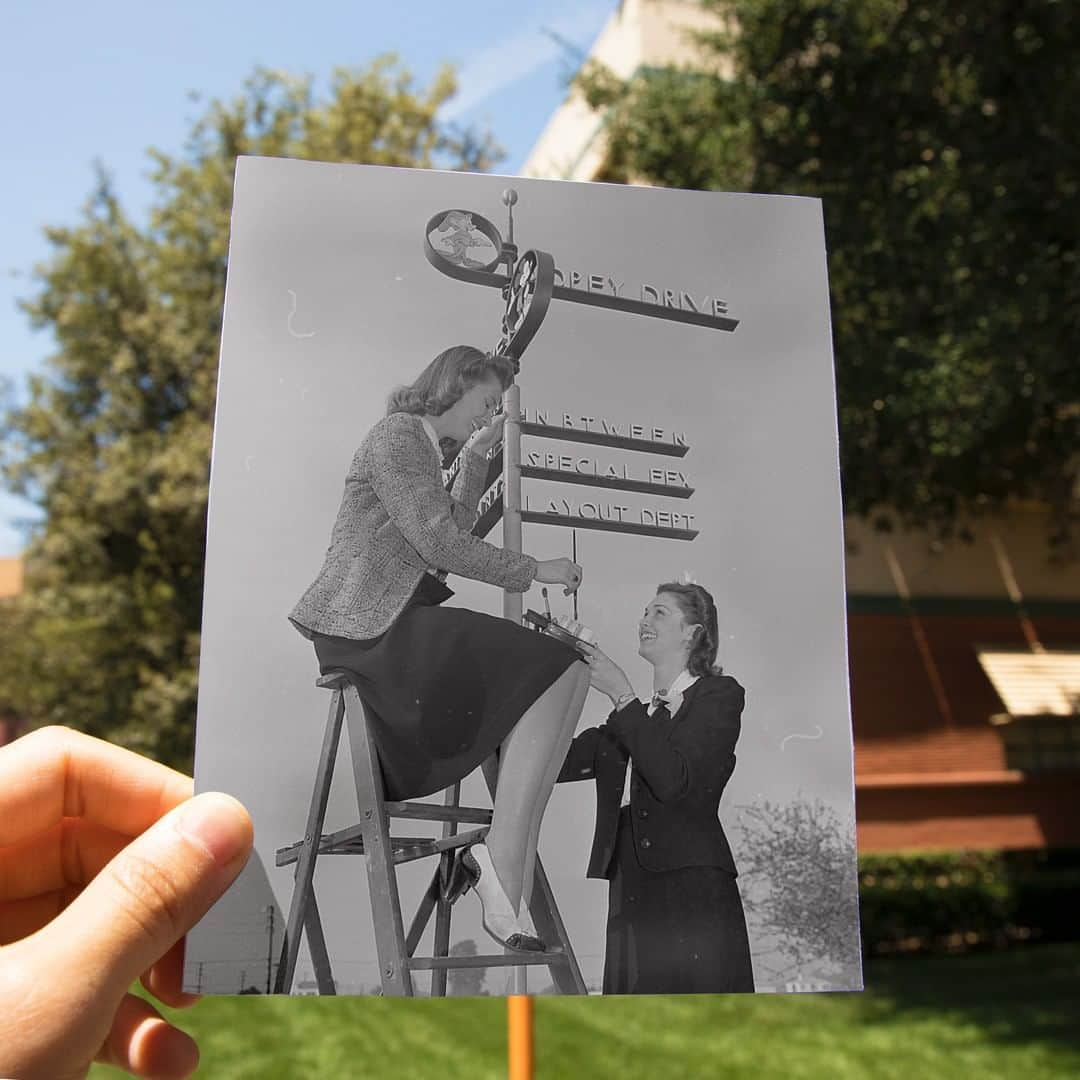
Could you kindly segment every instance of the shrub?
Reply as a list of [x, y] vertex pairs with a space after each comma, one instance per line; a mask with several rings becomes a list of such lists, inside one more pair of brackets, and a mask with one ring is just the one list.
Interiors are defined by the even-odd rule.
[[1002, 947], [1026, 941], [1055, 942], [1080, 940], [1080, 928], [1075, 917], [1076, 898], [1080, 893], [1080, 851], [961, 852], [861, 856], [859, 860], [860, 902], [864, 953], [874, 955], [911, 951], [959, 951], [975, 948]]

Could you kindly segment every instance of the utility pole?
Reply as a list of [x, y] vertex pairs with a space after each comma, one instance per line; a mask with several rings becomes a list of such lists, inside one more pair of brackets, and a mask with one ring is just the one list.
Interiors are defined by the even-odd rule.
[[265, 909], [267, 914], [267, 923], [268, 941], [266, 967], [266, 992], [268, 996], [271, 993], [272, 983], [272, 968], [273, 946], [274, 920], [275, 912], [272, 904]]

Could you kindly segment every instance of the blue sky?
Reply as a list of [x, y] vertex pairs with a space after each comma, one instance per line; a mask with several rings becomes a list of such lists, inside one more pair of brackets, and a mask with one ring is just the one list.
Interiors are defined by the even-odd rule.
[[[313, 76], [323, 86], [336, 65], [362, 65], [379, 54], [393, 50], [425, 86], [445, 60], [457, 65], [460, 94], [446, 106], [445, 119], [490, 128], [507, 152], [497, 171], [515, 173], [565, 92], [566, 77], [576, 64], [573, 48], [586, 52], [617, 3], [613, 0], [556, 0], [510, 4], [476, 0], [451, 5], [437, 0], [408, 0], [395, 4], [342, 0], [311, 0], [301, 5], [269, 0], [167, 2], [153, 5], [133, 0], [100, 0], [90, 5], [68, 0], [11, 0], [3, 6], [4, 30], [0, 45], [0, 97], [9, 106], [0, 118], [0, 137], [6, 163], [0, 204], [0, 376], [11, 381], [14, 396], [21, 397], [27, 374], [39, 369], [53, 347], [48, 333], [33, 332], [15, 302], [34, 291], [33, 267], [49, 255], [42, 227], [73, 223], [92, 186], [94, 161], [104, 164], [128, 212], [139, 218], [149, 202], [147, 146], [177, 152], [201, 106], [190, 99], [190, 90], [208, 98], [233, 96], [257, 64]], [[4, 493], [0, 495], [0, 556], [18, 553], [25, 544], [17, 520], [33, 516], [33, 507]]]

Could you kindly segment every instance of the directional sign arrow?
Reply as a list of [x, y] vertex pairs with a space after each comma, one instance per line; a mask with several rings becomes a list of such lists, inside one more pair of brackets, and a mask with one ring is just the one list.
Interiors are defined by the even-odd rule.
[[687, 444], [665, 443], [648, 439], [618, 435], [610, 432], [563, 427], [530, 421], [523, 421], [521, 425], [521, 434], [538, 436], [551, 439], [603, 446], [614, 449], [627, 450], [671, 456], [682, 457], [688, 453]]
[[521, 477], [614, 490], [630, 491], [683, 499], [689, 498], [694, 492], [694, 488], [684, 485], [675, 485], [625, 478], [595, 475], [567, 470], [544, 468], [526, 465], [521, 466]]
[[[699, 530], [652, 526], [629, 522], [606, 521], [531, 511], [522, 511], [522, 522], [578, 529], [585, 529], [646, 536], [657, 538], [691, 541], [697, 537]], [[501, 501], [495, 501], [478, 520], [471, 531], [479, 538], [485, 538], [502, 517], [503, 509]]]
[[[528, 251], [518, 260], [512, 232], [509, 241], [504, 241], [498, 229], [481, 215], [460, 208], [438, 212], [426, 224], [423, 247], [425, 258], [440, 272], [457, 280], [501, 290], [509, 302], [507, 316], [512, 321], [515, 315], [527, 316], [530, 305], [535, 307], [529, 325], [515, 340], [514, 328], [505, 327], [501, 344], [508, 354], [518, 359], [542, 320], [549, 298], [608, 310], [734, 332], [740, 320], [713, 313], [554, 284], [552, 255], [536, 250]], [[537, 260], [545, 263], [535, 292], [536, 304], [532, 304], [533, 294], [530, 288], [516, 289], [517, 284], [527, 286]], [[524, 293], [526, 302], [515, 313], [514, 293]], [[474, 250], [488, 258], [471, 257]]]

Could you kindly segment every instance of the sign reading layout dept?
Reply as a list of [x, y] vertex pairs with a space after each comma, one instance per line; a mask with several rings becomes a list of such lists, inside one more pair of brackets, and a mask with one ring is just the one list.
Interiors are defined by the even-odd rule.
[[[609, 450], [629, 452], [626, 458], [605, 455], [603, 461], [594, 453], [569, 453], [534, 447], [522, 448], [521, 478], [602, 489], [603, 495], [576, 499], [563, 496], [543, 497], [531, 491], [523, 492], [521, 514], [522, 522], [576, 529], [589, 529], [688, 541], [696, 538], [695, 515], [684, 508], [694, 492], [685, 469], [649, 463], [639, 455], [650, 454], [684, 457], [690, 448], [684, 431], [634, 419], [622, 419], [522, 408], [521, 435], [602, 447]], [[485, 537], [502, 517], [504, 507], [501, 446], [491, 453], [487, 489], [479, 505], [479, 516], [473, 532]], [[612, 498], [611, 491], [651, 495], [680, 500], [682, 505], [637, 505]]]

